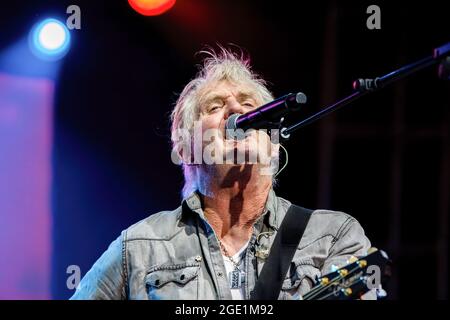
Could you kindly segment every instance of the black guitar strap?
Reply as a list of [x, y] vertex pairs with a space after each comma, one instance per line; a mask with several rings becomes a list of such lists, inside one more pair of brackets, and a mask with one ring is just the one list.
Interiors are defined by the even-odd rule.
[[284, 280], [290, 264], [293, 258], [307, 225], [313, 210], [308, 209], [298, 206], [292, 204], [289, 208], [278, 231], [271, 247], [269, 256], [262, 269], [254, 289], [251, 294], [251, 300], [277, 300]]

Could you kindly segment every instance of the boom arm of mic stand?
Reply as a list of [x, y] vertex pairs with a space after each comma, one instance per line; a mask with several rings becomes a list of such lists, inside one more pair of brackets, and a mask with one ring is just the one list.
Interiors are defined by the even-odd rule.
[[348, 96], [325, 108], [313, 115], [289, 127], [281, 129], [280, 136], [285, 139], [289, 138], [291, 133], [311, 123], [316, 121], [325, 116], [369, 93], [374, 92], [393, 82], [403, 78], [429, 66], [437, 64], [448, 56], [450, 56], [450, 42], [433, 50], [433, 55], [400, 68], [383, 76], [372, 79], [358, 79], [353, 82], [353, 86], [354, 92]]

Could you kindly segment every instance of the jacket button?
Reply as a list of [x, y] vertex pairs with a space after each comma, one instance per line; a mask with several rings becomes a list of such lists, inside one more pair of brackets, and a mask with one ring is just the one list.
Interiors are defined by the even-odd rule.
[[222, 277], [223, 275], [224, 274], [220, 271], [218, 271], [217, 274], [218, 277]]

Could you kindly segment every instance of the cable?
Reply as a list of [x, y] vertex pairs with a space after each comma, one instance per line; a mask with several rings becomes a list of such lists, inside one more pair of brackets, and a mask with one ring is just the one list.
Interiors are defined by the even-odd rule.
[[285, 169], [287, 165], [289, 160], [288, 156], [288, 152], [286, 148], [281, 144], [280, 143], [280, 147], [284, 150], [286, 156], [286, 160], [284, 165], [283, 166], [274, 176], [275, 179], [284, 169]]

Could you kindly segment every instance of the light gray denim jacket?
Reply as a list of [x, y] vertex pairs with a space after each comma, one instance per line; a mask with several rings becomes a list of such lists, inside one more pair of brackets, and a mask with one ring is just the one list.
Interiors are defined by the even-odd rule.
[[[193, 192], [175, 211], [165, 211], [154, 214], [123, 231], [120, 235], [101, 256], [81, 281], [72, 299], [231, 299], [231, 293], [228, 282], [223, 259], [216, 235], [204, 216], [199, 195]], [[315, 278], [331, 271], [333, 266], [343, 266], [351, 256], [364, 256], [371, 245], [359, 223], [351, 216], [342, 212], [323, 210], [314, 210], [282, 286], [279, 299], [295, 299], [309, 291], [313, 285]], [[265, 262], [264, 256], [274, 239], [277, 231], [291, 203], [280, 197], [270, 190], [264, 213], [254, 225], [253, 233], [244, 257], [244, 269], [246, 274], [244, 286], [244, 298], [249, 299], [257, 278]]]

